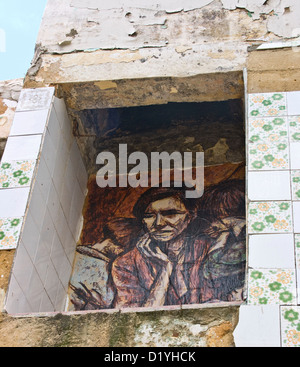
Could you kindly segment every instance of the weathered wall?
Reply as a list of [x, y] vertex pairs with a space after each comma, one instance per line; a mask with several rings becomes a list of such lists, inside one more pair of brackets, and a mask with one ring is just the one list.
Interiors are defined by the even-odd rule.
[[[207, 0], [199, 1], [191, 0], [187, 2], [162, 0], [153, 4], [148, 1], [131, 2], [129, 7], [126, 1], [116, 0], [105, 5], [93, 0], [78, 1], [72, 0], [64, 2], [50, 0], [47, 6], [37, 42], [35, 57], [26, 79], [26, 86], [32, 86], [50, 84], [121, 80], [161, 77], [185, 77], [194, 75], [240, 71], [245, 67], [249, 52], [260, 45], [279, 40], [292, 39], [300, 35], [299, 4], [296, 0], [244, 0]], [[116, 88], [115, 84], [103, 84], [98, 86], [100, 90]]]
[[170, 311], [164, 311], [133, 313], [87, 313], [79, 315], [64, 315], [60, 314], [50, 317], [12, 318], [5, 315], [0, 316], [0, 347], [134, 347], [138, 346], [153, 347], [177, 346], [186, 347], [234, 347], [234, 342], [232, 334], [238, 322], [238, 307], [225, 308]]

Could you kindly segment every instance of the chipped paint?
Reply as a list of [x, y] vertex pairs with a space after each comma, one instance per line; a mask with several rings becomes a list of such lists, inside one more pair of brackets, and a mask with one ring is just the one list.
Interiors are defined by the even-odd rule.
[[172, 12], [185, 11], [189, 11], [194, 9], [203, 7], [213, 2], [213, 0], [187, 0], [181, 1], [175, 0], [162, 0], [155, 2], [148, 0], [130, 0], [130, 2], [123, 0], [111, 0], [108, 2], [101, 2], [101, 5], [98, 0], [85, 0], [84, 2], [81, 0], [71, 0], [71, 6], [77, 8], [86, 8], [98, 10], [105, 10], [123, 8], [136, 8], [152, 10], [164, 10], [170, 13]]

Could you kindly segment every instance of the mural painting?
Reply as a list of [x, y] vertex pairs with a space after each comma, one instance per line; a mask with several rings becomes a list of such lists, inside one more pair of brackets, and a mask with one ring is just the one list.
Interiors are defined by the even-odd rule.
[[133, 187], [99, 188], [96, 184], [95, 175], [91, 175], [88, 186], [88, 193], [84, 210], [84, 222], [81, 238], [81, 243], [77, 248], [77, 253], [69, 290], [69, 310], [89, 310], [138, 307], [157, 307], [175, 305], [233, 302], [243, 301], [246, 255], [245, 194], [244, 163], [236, 164], [227, 163], [219, 165], [205, 167], [205, 187], [203, 196], [198, 199], [185, 199], [186, 187]]

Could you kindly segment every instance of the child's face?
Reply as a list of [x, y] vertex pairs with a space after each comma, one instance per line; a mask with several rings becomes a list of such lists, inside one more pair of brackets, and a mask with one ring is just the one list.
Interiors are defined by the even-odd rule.
[[208, 235], [213, 238], [217, 238], [223, 232], [229, 232], [227, 231], [232, 230], [235, 232], [237, 225], [240, 229], [241, 225], [243, 226], [245, 221], [237, 218], [231, 217], [223, 217], [225, 218], [214, 219], [216, 220], [212, 221], [210, 225], [205, 232]]

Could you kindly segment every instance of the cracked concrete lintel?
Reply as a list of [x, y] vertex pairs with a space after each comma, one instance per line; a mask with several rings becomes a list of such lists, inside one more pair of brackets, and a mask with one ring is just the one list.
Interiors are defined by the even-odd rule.
[[104, 10], [124, 8], [136, 8], [156, 10], [164, 10], [169, 13], [181, 11], [188, 11], [199, 8], [203, 7], [213, 2], [215, 0], [183, 0], [185, 1], [177, 0], [162, 0], [155, 2], [148, 0], [131, 0], [129, 4], [127, 0], [112, 0], [99, 4], [99, 0], [85, 0], [84, 2], [81, 0], [71, 0], [71, 7], [81, 8], [85, 8], [97, 10]]

